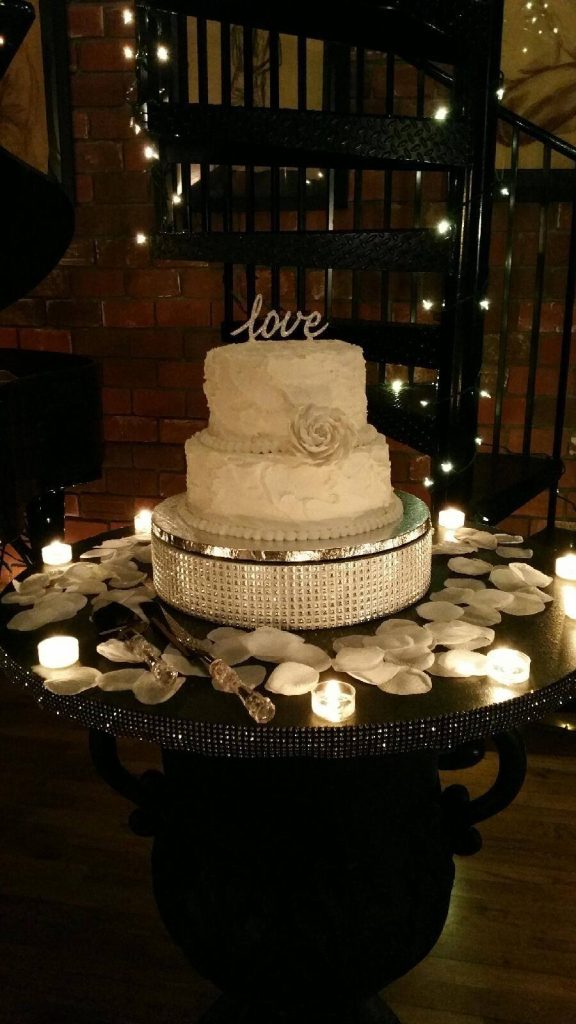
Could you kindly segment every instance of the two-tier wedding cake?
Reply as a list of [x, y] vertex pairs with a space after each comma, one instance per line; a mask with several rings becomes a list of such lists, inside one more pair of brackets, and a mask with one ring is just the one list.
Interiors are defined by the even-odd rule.
[[391, 488], [389, 451], [386, 439], [367, 423], [366, 372], [361, 348], [341, 341], [255, 341], [212, 349], [205, 361], [205, 389], [210, 411], [209, 427], [189, 439], [186, 445], [188, 506], [192, 523], [201, 530], [246, 540], [289, 541], [337, 539], [379, 528], [402, 517], [402, 505]]
[[153, 518], [153, 569], [159, 595], [175, 606], [203, 618], [239, 625], [268, 624], [296, 628], [339, 626], [395, 612], [417, 600], [429, 587], [431, 538], [427, 507], [410, 495], [397, 496], [391, 487], [389, 450], [385, 437], [367, 423], [366, 368], [361, 348], [339, 340], [252, 340], [210, 350], [205, 360], [205, 390], [209, 407], [209, 425], [186, 442], [187, 491], [156, 506]]

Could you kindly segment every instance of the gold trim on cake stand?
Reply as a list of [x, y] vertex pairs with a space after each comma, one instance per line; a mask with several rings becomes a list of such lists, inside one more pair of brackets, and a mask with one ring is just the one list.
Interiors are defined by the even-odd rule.
[[393, 614], [416, 602], [430, 587], [432, 533], [428, 509], [424, 503], [413, 495], [398, 492], [404, 514], [396, 523], [383, 529], [345, 538], [338, 546], [332, 542], [269, 542], [269, 548], [247, 547], [247, 542], [197, 531], [189, 525], [185, 493], [167, 499], [154, 508], [152, 527], [153, 580], [160, 597], [178, 609], [210, 621], [246, 627], [266, 625], [303, 630], [338, 627]]

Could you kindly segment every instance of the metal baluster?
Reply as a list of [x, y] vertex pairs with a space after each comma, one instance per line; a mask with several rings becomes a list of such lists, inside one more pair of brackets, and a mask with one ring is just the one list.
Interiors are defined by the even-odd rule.
[[511, 150], [511, 168], [510, 191], [508, 207], [507, 230], [504, 282], [502, 300], [495, 402], [494, 426], [493, 431], [493, 454], [498, 453], [500, 448], [503, 410], [503, 399], [506, 375], [509, 309], [514, 233], [514, 223], [516, 204], [516, 195], [518, 175], [518, 163], [519, 133], [516, 127], [512, 133]]
[[535, 296], [531, 331], [528, 379], [526, 393], [525, 419], [523, 441], [523, 455], [530, 454], [535, 402], [536, 376], [538, 367], [539, 339], [544, 283], [544, 275], [546, 256], [548, 200], [548, 192], [550, 180], [551, 152], [549, 147], [544, 147], [543, 164], [544, 181], [543, 185], [544, 191], [540, 205], [538, 245], [535, 270], [534, 291]]

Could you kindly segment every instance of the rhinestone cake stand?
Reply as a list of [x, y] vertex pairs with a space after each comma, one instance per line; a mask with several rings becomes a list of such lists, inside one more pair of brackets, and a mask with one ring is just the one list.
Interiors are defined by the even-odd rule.
[[185, 494], [174, 496], [155, 507], [152, 524], [153, 577], [158, 594], [170, 604], [190, 614], [215, 622], [241, 626], [271, 625], [284, 628], [307, 629], [338, 627], [393, 614], [415, 603], [430, 586], [432, 533], [428, 510], [424, 503], [413, 495], [399, 492], [404, 514], [399, 521], [383, 529], [344, 539], [338, 547], [331, 542], [276, 543], [274, 549], [248, 548], [246, 542], [198, 531], [189, 524]]

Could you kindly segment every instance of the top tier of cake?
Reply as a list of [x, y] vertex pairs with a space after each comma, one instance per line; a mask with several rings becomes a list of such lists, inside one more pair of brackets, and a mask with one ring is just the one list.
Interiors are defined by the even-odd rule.
[[367, 408], [365, 386], [365, 365], [361, 348], [334, 339], [330, 341], [255, 341], [228, 345], [208, 351], [205, 363], [205, 391], [210, 409], [209, 434], [214, 446], [230, 451], [268, 452], [285, 450], [290, 440], [290, 433], [296, 410], [314, 404], [341, 411], [355, 431], [361, 433], [367, 427]]

